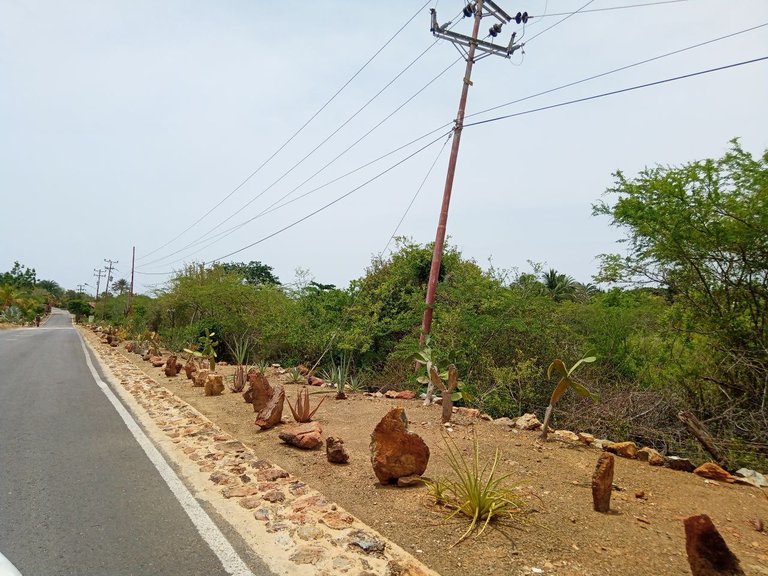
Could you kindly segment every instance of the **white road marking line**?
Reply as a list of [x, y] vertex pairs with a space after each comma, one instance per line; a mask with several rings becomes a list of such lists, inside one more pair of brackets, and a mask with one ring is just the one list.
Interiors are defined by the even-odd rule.
[[250, 570], [220, 530], [189, 491], [157, 449], [151, 442], [128, 411], [108, 386], [100, 378], [92, 363], [82, 336], [77, 332], [85, 356], [86, 362], [93, 378], [112, 404], [126, 425], [179, 502], [202, 537], [221, 562], [225, 571], [233, 576], [254, 576]]

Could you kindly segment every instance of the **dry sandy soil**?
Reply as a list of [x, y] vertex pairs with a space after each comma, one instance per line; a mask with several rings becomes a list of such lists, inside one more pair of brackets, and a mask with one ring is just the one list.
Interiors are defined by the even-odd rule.
[[[591, 476], [600, 451], [594, 448], [554, 439], [541, 444], [537, 433], [511, 430], [481, 419], [459, 420], [449, 434], [468, 456], [476, 433], [483, 457], [492, 458], [496, 447], [503, 453], [501, 473], [512, 473], [509, 482], [521, 488], [528, 513], [492, 525], [479, 537], [472, 537], [451, 548], [468, 524], [457, 517], [446, 523], [446, 512], [431, 504], [425, 487], [399, 488], [378, 485], [370, 463], [369, 441], [374, 426], [392, 406], [404, 405], [413, 431], [422, 436], [433, 453], [425, 475], [432, 478], [449, 477], [439, 406], [424, 407], [419, 400], [393, 400], [352, 393], [347, 400], [336, 400], [331, 392], [314, 417], [322, 424], [324, 436], [342, 437], [350, 455], [349, 465], [329, 465], [324, 450], [301, 451], [278, 440], [279, 427], [262, 432], [255, 426], [252, 407], [227, 389], [222, 397], [206, 397], [183, 376], [167, 379], [161, 370], [120, 349], [138, 367], [253, 449], [256, 453], [306, 482], [445, 576], [463, 576], [467, 574], [648, 575], [689, 575], [682, 519], [694, 514], [709, 514], [748, 574], [768, 574], [768, 533], [756, 531], [751, 522], [758, 517], [768, 524], [768, 490], [705, 480], [692, 474], [654, 467], [638, 461], [617, 458], [611, 514], [592, 512]], [[286, 396], [293, 402], [299, 386], [286, 383]], [[268, 375], [272, 383], [288, 379], [273, 370]], [[232, 367], [220, 367], [216, 370], [231, 375]], [[291, 419], [287, 405], [283, 416]], [[313, 407], [320, 396], [313, 396]]]

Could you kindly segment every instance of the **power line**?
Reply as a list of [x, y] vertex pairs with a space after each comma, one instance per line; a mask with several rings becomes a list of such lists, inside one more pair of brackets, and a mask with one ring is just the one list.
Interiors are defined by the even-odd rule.
[[293, 227], [330, 207], [366, 186], [381, 177], [428, 148], [449, 134], [446, 133], [433, 140], [363, 183], [310, 213], [286, 226], [248, 245], [205, 263], [210, 264], [227, 258], [263, 242]]
[[465, 124], [464, 127], [471, 127], [538, 112], [605, 97], [628, 92], [672, 82], [737, 67], [762, 61], [768, 60], [768, 56], [765, 56], [718, 67], [647, 83], [607, 92], [529, 110]]
[[[363, 164], [331, 180], [308, 191], [303, 194], [259, 215], [260, 216], [277, 210], [306, 197], [341, 180], [374, 164], [444, 129], [453, 124], [453, 122], [448, 122], [422, 135], [383, 154], [378, 157]], [[168, 266], [184, 260], [190, 256], [197, 253], [206, 248], [210, 247], [214, 242], [210, 242], [197, 251], [176, 260], [167, 263]], [[234, 230], [233, 227], [213, 237], [213, 239], [217, 239], [227, 232]], [[143, 274], [148, 273], [139, 271]]]
[[[631, 8], [645, 7], [684, 2], [689, 0], [663, 0], [661, 1], [651, 2], [629, 5], [607, 7], [590, 9], [588, 10], [578, 10], [576, 13], [580, 14], [626, 9]], [[569, 17], [576, 14], [572, 12], [564, 12], [562, 13], [546, 13], [538, 16], [534, 15], [528, 16], [531, 18], [540, 18], [556, 16], [563, 16], [568, 15]]]
[[536, 97], [544, 95], [599, 78], [606, 76], [657, 60], [684, 52], [749, 32], [768, 26], [768, 22], [715, 38], [640, 61], [572, 82], [524, 97], [480, 111], [467, 115], [467, 119], [473, 117], [528, 100]]
[[568, 14], [563, 18], [535, 35], [526, 41], [528, 45], [531, 41], [564, 22], [573, 16], [581, 12], [585, 8], [591, 4], [595, 0], [588, 0], [585, 4], [575, 11]]
[[[654, 61], [753, 31], [768, 26], [768, 22], [672, 51], [588, 77], [521, 98], [467, 115], [468, 119], [505, 107], [570, 87]], [[421, 136], [345, 174], [311, 190], [294, 199], [273, 208], [274, 204], [252, 218], [213, 237], [214, 240], [220, 238], [227, 233], [232, 232], [246, 224], [266, 214], [270, 213], [309, 195], [354, 173], [377, 162], [386, 157], [434, 133], [449, 125], [445, 124]], [[201, 243], [203, 240], [198, 240], [168, 255], [171, 256]], [[185, 259], [186, 257], [170, 262], [172, 264]], [[212, 245], [216, 242], [209, 242], [203, 249]], [[164, 260], [167, 257], [152, 262]], [[417, 96], [418, 92], [410, 98]], [[293, 189], [291, 193], [295, 191], [298, 187]]]
[[[463, 125], [464, 128], [501, 120], [534, 112], [541, 111], [576, 103], [631, 91], [724, 70], [762, 61], [768, 60], [768, 55], [757, 58], [687, 74], [626, 88], [566, 102], [537, 109], [480, 121]], [[318, 209], [282, 228], [246, 246], [210, 261], [205, 264], [217, 262], [254, 246], [291, 228], [333, 205], [372, 182], [440, 140], [444, 136], [440, 136], [362, 184]]]
[[[440, 140], [450, 134], [451, 130], [439, 136], [377, 174], [371, 178], [319, 208], [276, 231], [265, 236], [254, 242], [222, 256], [203, 263], [204, 264], [211, 264], [227, 258], [261, 243], [299, 224], [332, 206], [368, 185], [433, 145]], [[145, 275], [167, 275], [171, 272], [136, 272]]]
[[[457, 58], [385, 117], [344, 150], [299, 184], [254, 216], [213, 236], [204, 235], [197, 240], [185, 246], [163, 258], [158, 259], [146, 264], [147, 266], [165, 259], [211, 239], [201, 250], [207, 248], [257, 219], [283, 207], [293, 202], [293, 200], [279, 204], [324, 171], [361, 142], [408, 104], [462, 59]], [[378, 158], [335, 179], [300, 196], [296, 200], [300, 199], [333, 183], [417, 141], [426, 137], [450, 124], [446, 123], [432, 131]]]
[[297, 130], [273, 153], [265, 160], [245, 179], [214, 206], [188, 227], [176, 236], [161, 246], [143, 256], [139, 260], [147, 257], [155, 253], [164, 248], [176, 240], [199, 223], [221, 205], [242, 187], [278, 154], [297, 136], [329, 105], [333, 102], [336, 98], [380, 53], [414, 20], [431, 1], [427, 0], [369, 59]]
[[308, 153], [295, 163], [285, 172], [260, 192], [243, 205], [236, 211], [216, 224], [207, 231], [187, 245], [165, 257], [157, 259], [144, 265], [150, 265], [156, 262], [161, 261], [172, 255], [177, 254], [198, 242], [204, 240], [213, 232], [236, 216], [241, 211], [249, 206], [289, 175], [309, 158], [321, 147], [326, 143], [366, 108], [431, 49], [439, 41], [435, 41], [423, 51], [371, 98], [334, 130]]
[[424, 177], [399, 221], [389, 238], [385, 246], [379, 254], [379, 258], [381, 258], [391, 242], [395, 237], [399, 229], [419, 195], [432, 172], [447, 144], [450, 139], [450, 135], [444, 142]]
[[[468, 119], [502, 108], [586, 82], [677, 54], [727, 39], [768, 26], [768, 22], [675, 50], [601, 73], [540, 92], [467, 115]], [[393, 150], [345, 174], [311, 190], [303, 195], [282, 204], [274, 208], [270, 207], [261, 213], [235, 227], [229, 229], [224, 232], [231, 232], [261, 216], [274, 211], [307, 196], [356, 172], [424, 138], [448, 125], [444, 124], [436, 129], [417, 138], [404, 145]], [[197, 241], [169, 255], [169, 257], [201, 242]], [[204, 248], [208, 247], [214, 243], [209, 243]], [[219, 238], [222, 234], [212, 237]], [[171, 263], [179, 262], [182, 258]]]
[[[768, 60], [768, 55], [722, 66], [625, 88], [529, 110], [465, 124], [464, 128], [471, 127], [556, 108], [627, 92], [720, 71]], [[449, 132], [438, 137], [358, 186], [299, 219], [276, 231], [250, 244], [217, 258], [204, 263], [209, 264], [222, 260], [261, 243], [293, 227], [330, 207], [364, 187], [431, 146], [450, 133]], [[136, 272], [145, 275], [166, 275], [170, 272]]]

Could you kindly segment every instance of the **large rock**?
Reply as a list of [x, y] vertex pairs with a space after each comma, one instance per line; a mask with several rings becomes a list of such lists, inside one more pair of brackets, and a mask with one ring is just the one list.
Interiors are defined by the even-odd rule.
[[344, 464], [348, 462], [349, 456], [344, 446], [344, 442], [341, 438], [331, 437], [326, 438], [326, 450], [327, 460], [332, 463]]
[[605, 513], [609, 512], [614, 471], [614, 458], [612, 454], [604, 452], [600, 456], [596, 465], [592, 478], [593, 509], [598, 512]]
[[260, 372], [248, 372], [248, 378], [249, 388], [246, 392], [250, 397], [254, 411], [258, 413], [265, 408], [273, 392], [272, 387], [269, 383], [268, 379]]
[[637, 459], [642, 461], [646, 461], [652, 466], [664, 466], [666, 461], [665, 457], [656, 450], [652, 448], [648, 447], [643, 447], [637, 451]]
[[693, 473], [704, 478], [714, 480], [730, 483], [735, 483], [736, 478], [717, 464], [710, 462], [708, 462], [701, 465], [694, 470]]
[[684, 521], [686, 540], [686, 552], [692, 576], [744, 576], [744, 572], [741, 567], [738, 559], [731, 551], [709, 517], [705, 515], [688, 517]]
[[224, 389], [223, 375], [214, 373], [209, 373], [204, 384], [205, 396], [216, 396], [221, 395]]
[[322, 445], [322, 440], [321, 436], [322, 430], [321, 425], [316, 421], [293, 426], [279, 433], [279, 438], [284, 442], [302, 449], [307, 449], [309, 450], [317, 448]]
[[282, 414], [285, 398], [285, 392], [281, 383], [271, 387], [267, 381], [266, 388], [261, 391], [266, 395], [261, 397], [254, 388], [253, 406], [256, 410], [257, 400], [262, 408], [257, 411], [255, 424], [264, 429], [270, 428], [281, 422]]
[[375, 475], [381, 484], [396, 482], [398, 478], [407, 476], [422, 475], [426, 469], [429, 460], [430, 452], [428, 447], [421, 437], [408, 431], [408, 421], [404, 409], [400, 407], [395, 407], [390, 410], [376, 426], [371, 436], [371, 460]]
[[753, 470], [745, 468], [741, 468], [735, 472], [736, 480], [741, 483], [747, 483], [761, 488], [768, 487], [768, 481], [765, 476]]
[[208, 369], [198, 369], [193, 375], [193, 387], [204, 387], [210, 372]]
[[508, 417], [501, 417], [493, 420], [493, 424], [499, 426], [503, 426], [509, 428], [514, 428], [516, 424], [516, 421]]
[[177, 356], [172, 355], [168, 357], [165, 363], [164, 372], [167, 377], [176, 377], [183, 366], [177, 362]]
[[515, 423], [516, 427], [522, 430], [541, 430], [542, 424], [538, 419], [535, 414], [527, 413], [517, 419]]
[[184, 366], [184, 369], [187, 379], [193, 379], [194, 375], [199, 369], [198, 363], [193, 359], [189, 358], [187, 362]]
[[628, 441], [626, 442], [620, 442], [616, 443], [610, 442], [603, 444], [603, 450], [625, 458], [636, 459], [638, 451], [636, 444], [633, 442]]
[[580, 441], [579, 435], [571, 431], [567, 430], [556, 430], [553, 434], [556, 438], [567, 441], [576, 442]]
[[670, 468], [674, 470], [682, 471], [687, 472], [693, 472], [696, 467], [690, 460], [685, 458], [673, 456], [667, 456], [665, 464]]
[[323, 379], [310, 375], [307, 379], [307, 384], [311, 386], [322, 386], [326, 383]]
[[158, 367], [163, 367], [165, 363], [165, 360], [161, 357], [163, 356], [152, 356], [152, 354], [149, 358], [149, 361], [153, 367], [160, 368]]

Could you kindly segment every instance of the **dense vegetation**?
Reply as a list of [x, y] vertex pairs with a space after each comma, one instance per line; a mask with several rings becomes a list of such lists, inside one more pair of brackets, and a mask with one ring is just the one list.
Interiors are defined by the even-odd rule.
[[[733, 463], [766, 469], [768, 442], [768, 153], [755, 160], [734, 141], [724, 158], [645, 170], [632, 179], [616, 172], [614, 185], [594, 208], [595, 214], [609, 216], [626, 234], [624, 255], [605, 255], [597, 280], [605, 289], [577, 282], [568, 275], [533, 264], [530, 271], [483, 269], [448, 246], [443, 261], [431, 341], [433, 358], [440, 367], [454, 362], [466, 386], [464, 401], [494, 416], [515, 416], [532, 410], [542, 415], [555, 383], [546, 379], [546, 367], [557, 357], [570, 365], [587, 354], [598, 360], [581, 366], [578, 378], [600, 397], [598, 401], [567, 394], [560, 400], [552, 425], [588, 431], [615, 439], [630, 439], [664, 450], [694, 455], [699, 449], [677, 420], [679, 410], [692, 410], [714, 434]], [[259, 262], [186, 266], [154, 297], [135, 297], [132, 315], [126, 315], [126, 294], [106, 297], [100, 313], [133, 335], [149, 330], [158, 332], [166, 345], [177, 350], [190, 346], [209, 329], [221, 340], [220, 359], [245, 335], [251, 342], [251, 359], [324, 366], [347, 359], [369, 389], [420, 387], [411, 358], [418, 348], [419, 329], [432, 249], [401, 238], [390, 257], [373, 260], [363, 276], [344, 288], [318, 284], [305, 277], [290, 286], [281, 285], [269, 266]]]
[[36, 315], [44, 313], [51, 305], [56, 304], [64, 292], [56, 282], [48, 280], [38, 280], [35, 269], [27, 267], [15, 261], [11, 271], [0, 273], [0, 322], [13, 323], [19, 323], [32, 322]]

